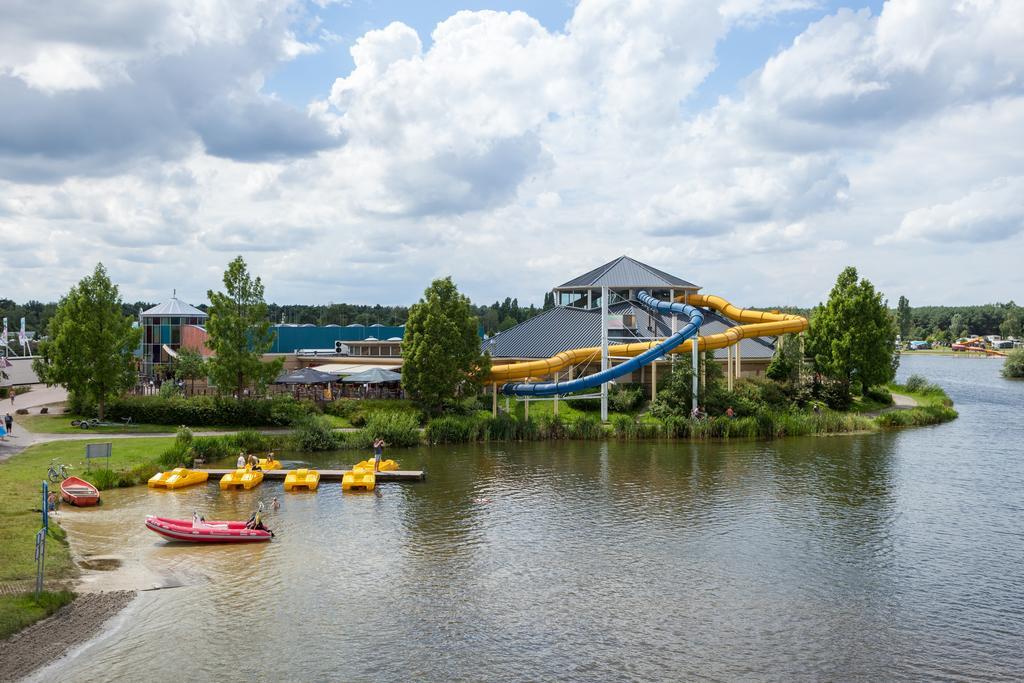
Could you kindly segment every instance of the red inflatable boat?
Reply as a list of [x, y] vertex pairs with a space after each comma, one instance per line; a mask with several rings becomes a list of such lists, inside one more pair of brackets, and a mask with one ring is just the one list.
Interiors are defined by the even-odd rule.
[[97, 505], [100, 499], [99, 493], [96, 487], [90, 483], [77, 477], [71, 476], [62, 481], [60, 485], [61, 497], [70, 504], [81, 507]]
[[268, 541], [273, 537], [269, 531], [256, 529], [246, 529], [245, 522], [237, 521], [218, 521], [204, 522], [198, 527], [193, 527], [192, 520], [182, 520], [156, 517], [151, 515], [146, 518], [147, 528], [170, 540], [197, 543], [207, 542], [228, 543], [238, 543]]

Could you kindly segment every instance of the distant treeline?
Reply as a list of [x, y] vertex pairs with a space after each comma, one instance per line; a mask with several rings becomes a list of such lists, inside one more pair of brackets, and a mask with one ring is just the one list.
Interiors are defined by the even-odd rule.
[[[282, 305], [270, 303], [268, 307], [268, 316], [273, 323], [313, 324], [318, 325], [336, 324], [343, 325], [353, 324], [370, 325], [375, 323], [398, 326], [404, 324], [408, 318], [409, 306], [360, 305], [339, 303], [323, 305]], [[535, 306], [521, 307], [517, 298], [508, 297], [503, 301], [496, 301], [492, 304], [473, 306], [487, 335], [505, 330], [538, 314], [554, 305], [553, 295], [548, 292], [545, 296], [545, 305], [542, 309]], [[41, 336], [56, 310], [57, 302], [45, 303], [33, 300], [21, 305], [9, 299], [0, 299], [0, 317], [8, 317], [11, 334], [15, 333], [19, 327], [21, 317], [25, 317], [27, 329]], [[147, 309], [156, 304], [148, 302], [135, 302], [122, 305], [125, 315], [137, 316], [139, 311]], [[199, 304], [198, 308], [205, 310], [206, 304]]]
[[[0, 298], [0, 318], [7, 317], [10, 334], [15, 335], [20, 327], [20, 321], [23, 316], [26, 321], [26, 330], [34, 332], [41, 337], [43, 332], [56, 311], [57, 302], [44, 303], [35, 300], [31, 300], [23, 304], [18, 304], [9, 299]], [[122, 304], [122, 309], [126, 315], [136, 315], [139, 309], [145, 310], [156, 304], [142, 301]], [[2, 330], [2, 321], [0, 321], [0, 330]]]
[[[1024, 310], [1013, 302], [965, 306], [912, 306], [906, 298], [900, 297], [897, 307], [891, 310], [903, 340], [926, 340], [950, 342], [967, 335], [1000, 335], [1004, 337], [1024, 337]], [[787, 306], [767, 306], [756, 310], [777, 310], [783, 313], [799, 315], [810, 319], [813, 309]]]
[[[905, 323], [900, 323], [900, 332], [904, 339], [928, 339], [940, 341], [953, 341], [958, 338], [970, 335], [997, 335], [1020, 338], [1024, 333], [1024, 309], [1012, 302], [1004, 304], [993, 304], [970, 306], [910, 306], [909, 326]], [[893, 312], [900, 322], [899, 310]]]
[[[902, 297], [901, 305], [892, 311], [904, 339], [929, 339], [935, 341], [951, 341], [970, 334], [1024, 337], [1024, 310], [1013, 302], [968, 306], [927, 306], [913, 307]], [[268, 314], [273, 323], [317, 324], [363, 324], [403, 325], [408, 319], [409, 306], [360, 305], [339, 303], [325, 305], [288, 305], [268, 304]], [[491, 304], [473, 306], [487, 335], [506, 330], [554, 306], [553, 293], [547, 292], [542, 306], [520, 306], [517, 298], [507, 297]], [[25, 317], [27, 329], [42, 334], [56, 309], [56, 302], [44, 303], [35, 300], [20, 305], [10, 299], [0, 299], [0, 317], [7, 317], [11, 333], [17, 332], [21, 317]], [[787, 306], [765, 306], [757, 310], [772, 310], [809, 317], [812, 309]], [[133, 316], [156, 304], [138, 301], [123, 304], [124, 314]], [[206, 305], [197, 306], [205, 311]]]

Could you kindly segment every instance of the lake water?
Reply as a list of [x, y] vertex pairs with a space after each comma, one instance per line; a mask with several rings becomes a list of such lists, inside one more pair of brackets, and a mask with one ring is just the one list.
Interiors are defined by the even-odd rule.
[[[139, 488], [108, 493], [103, 508], [69, 514], [75, 548], [124, 558], [122, 570], [88, 575], [97, 587], [120, 581], [183, 583], [181, 587], [143, 593], [102, 638], [39, 675], [97, 680], [592, 680], [782, 679], [821, 680], [1020, 679], [1024, 672], [1024, 383], [1002, 380], [999, 360], [905, 356], [899, 375], [917, 372], [942, 385], [955, 400], [961, 419], [941, 426], [878, 434], [710, 444], [630, 443], [543, 443], [390, 451], [405, 469], [427, 469], [426, 483], [380, 485], [378, 494], [341, 495], [338, 483], [324, 483], [317, 494], [284, 494], [278, 481], [249, 492], [221, 493], [214, 484], [168, 493]], [[198, 547], [170, 545], [142, 527], [145, 513], [186, 518], [197, 508], [209, 518], [241, 518], [275, 494], [284, 505], [269, 521], [279, 537], [259, 546]], [[313, 459], [320, 466], [351, 465], [350, 453]]]

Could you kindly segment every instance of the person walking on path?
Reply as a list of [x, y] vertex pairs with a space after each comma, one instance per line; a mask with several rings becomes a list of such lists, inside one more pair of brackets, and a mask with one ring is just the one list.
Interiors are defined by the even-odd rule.
[[13, 420], [12, 415], [8, 412], [4, 418], [5, 427], [8, 434], [12, 434]]
[[377, 437], [373, 442], [374, 456], [374, 470], [375, 472], [379, 471], [379, 466], [382, 458], [385, 441], [381, 438]]

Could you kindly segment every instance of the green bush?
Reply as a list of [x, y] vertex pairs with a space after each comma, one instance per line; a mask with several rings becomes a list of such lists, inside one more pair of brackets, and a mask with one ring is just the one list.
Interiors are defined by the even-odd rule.
[[587, 415], [583, 415], [566, 424], [566, 438], [577, 440], [592, 440], [604, 438], [606, 434], [605, 428], [598, 417]]
[[1008, 354], [1003, 366], [1002, 373], [1003, 377], [1010, 378], [1024, 378], [1024, 348], [1012, 349]]
[[542, 414], [536, 421], [538, 435], [538, 439], [543, 440], [558, 440], [565, 439], [567, 434], [567, 425], [560, 415], [548, 414]]
[[790, 404], [790, 399], [777, 382], [771, 380], [759, 378], [737, 379], [732, 394], [727, 397], [727, 407], [731, 404], [737, 416], [752, 416], [764, 409], [785, 410]]
[[442, 412], [450, 415], [465, 416], [472, 415], [483, 409], [487, 409], [490, 406], [484, 406], [479, 397], [475, 395], [459, 399], [449, 399], [444, 401]]
[[911, 374], [903, 385], [907, 391], [915, 393], [921, 393], [930, 385], [928, 381], [924, 376], [917, 374]]
[[359, 410], [359, 401], [351, 399], [339, 399], [327, 403], [324, 408], [324, 412], [330, 415], [343, 418], [349, 418]]
[[100, 490], [106, 490], [121, 487], [121, 473], [110, 469], [93, 470], [89, 474], [89, 481]]
[[432, 419], [426, 427], [425, 433], [427, 441], [432, 444], [465, 443], [483, 440], [486, 436], [487, 430], [487, 424], [486, 420], [471, 416], [446, 416]]
[[894, 401], [890, 392], [885, 387], [877, 386], [868, 389], [864, 394], [865, 398], [869, 399], [877, 403], [884, 405], [892, 405]]
[[158, 457], [157, 464], [166, 469], [172, 469], [180, 466], [191, 467], [193, 463], [192, 447], [194, 439], [192, 431], [184, 427], [178, 429], [175, 440], [169, 448], [167, 449]]
[[417, 415], [411, 412], [388, 412], [374, 411], [367, 415], [364, 427], [357, 432], [346, 434], [346, 440], [349, 445], [356, 448], [371, 448], [373, 441], [377, 438], [382, 438], [390, 447], [410, 447], [420, 445], [421, 437]]
[[330, 422], [321, 416], [311, 415], [299, 421], [291, 435], [293, 447], [297, 450], [308, 452], [331, 450], [338, 448], [340, 444]]
[[852, 397], [848, 386], [838, 381], [826, 381], [821, 384], [821, 397], [829, 408], [839, 411], [847, 411], [852, 405]]
[[[256, 399], [238, 400], [227, 398], [202, 396], [189, 398], [178, 397], [166, 398], [159, 396], [128, 396], [115, 399], [107, 404], [106, 418], [113, 421], [128, 417], [137, 423], [198, 426], [227, 425], [249, 427], [288, 426], [304, 415], [318, 413], [316, 405], [309, 401], [298, 401], [286, 394], [269, 399]], [[68, 401], [75, 414], [86, 415], [95, 415], [95, 407], [74, 398]]]
[[158, 394], [160, 398], [168, 399], [169, 398], [181, 396], [181, 392], [175, 383], [171, 381], [165, 381], [160, 386]]
[[639, 385], [630, 386], [626, 385], [616, 385], [609, 393], [609, 407], [612, 411], [620, 413], [634, 413], [639, 411], [644, 405], [644, 394], [643, 387]]
[[248, 453], [267, 452], [277, 447], [275, 440], [271, 437], [254, 430], [243, 430], [230, 437], [231, 445]]
[[485, 436], [488, 440], [499, 441], [510, 441], [521, 440], [521, 422], [514, 417], [508, 414], [502, 413], [495, 417], [490, 417], [486, 418]]
[[879, 426], [889, 428], [911, 426], [923, 426], [939, 424], [950, 421], [958, 417], [957, 411], [946, 405], [933, 405], [921, 406], [907, 410], [893, 411], [881, 414], [874, 419]]
[[206, 463], [210, 463], [230, 458], [235, 454], [236, 449], [231, 439], [224, 437], [196, 437], [192, 444], [191, 451], [191, 458], [194, 465], [196, 458]]
[[642, 439], [655, 438], [661, 435], [662, 431], [662, 426], [659, 422], [642, 421], [628, 416], [618, 415], [611, 418], [612, 430], [613, 434], [618, 438], [623, 439]]

